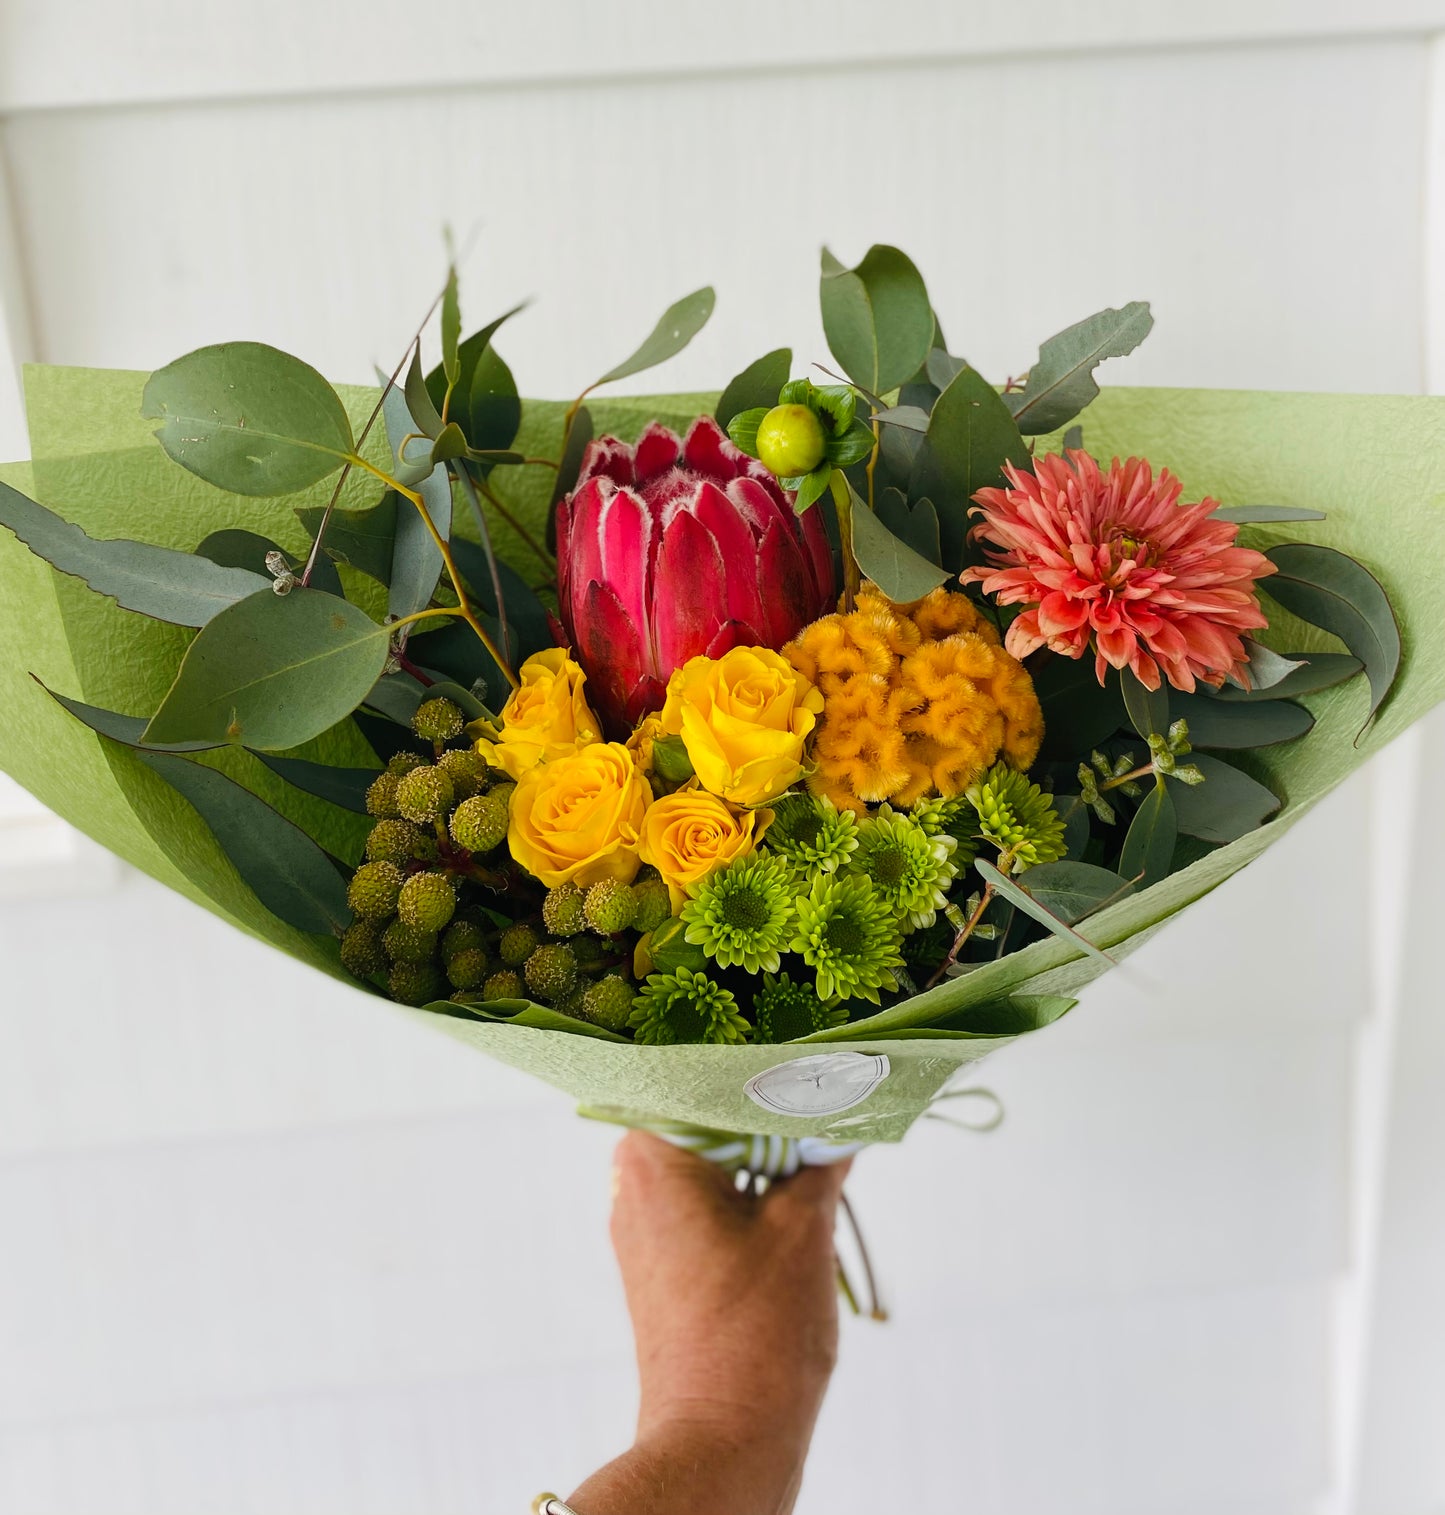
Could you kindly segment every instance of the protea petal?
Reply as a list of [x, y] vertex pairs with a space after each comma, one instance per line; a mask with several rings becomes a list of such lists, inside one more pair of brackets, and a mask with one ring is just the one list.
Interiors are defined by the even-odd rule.
[[679, 511], [665, 529], [654, 569], [654, 598], [651, 631], [655, 670], [671, 672], [692, 657], [703, 654], [724, 617], [718, 610], [725, 601], [725, 565], [714, 536], [688, 511]]
[[627, 444], [612, 436], [605, 436], [590, 442], [584, 452], [578, 478], [578, 488], [592, 479], [606, 477], [620, 486], [631, 486], [635, 481], [632, 450]]
[[731, 443], [712, 417], [705, 415], [697, 418], [690, 428], [683, 444], [682, 456], [688, 469], [719, 484], [726, 484], [737, 477], [741, 462], [747, 458]]
[[[760, 580], [758, 545], [750, 524], [741, 516], [730, 498], [713, 483], [705, 481], [697, 486], [695, 497], [687, 508], [711, 534], [727, 569], [719, 586], [720, 601], [716, 608], [720, 618], [730, 618], [758, 628], [765, 623]], [[780, 597], [788, 592], [782, 584], [775, 586]], [[795, 596], [789, 595], [787, 604], [795, 603]]]
[[578, 658], [588, 673], [588, 697], [609, 735], [622, 738], [632, 729], [628, 714], [630, 698], [647, 664], [640, 626], [627, 612], [612, 588], [594, 581], [585, 586], [574, 644]]
[[634, 482], [641, 488], [660, 475], [677, 466], [680, 454], [679, 440], [672, 430], [654, 421], [644, 429], [636, 446], [633, 467]]

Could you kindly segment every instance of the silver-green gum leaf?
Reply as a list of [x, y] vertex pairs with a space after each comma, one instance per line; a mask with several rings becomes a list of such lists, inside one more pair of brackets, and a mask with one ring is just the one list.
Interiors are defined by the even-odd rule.
[[894, 603], [909, 603], [925, 596], [949, 577], [948, 572], [925, 558], [892, 533], [855, 493], [853, 509], [854, 556], [863, 575], [877, 586]]
[[855, 269], [844, 269], [827, 249], [823, 249], [820, 297], [823, 325], [830, 350], [849, 378], [876, 396], [901, 386], [924, 366], [934, 335], [934, 317], [924, 282], [913, 262], [897, 248], [875, 244]]
[[[443, 570], [443, 558], [419, 512], [409, 499], [398, 497], [392, 560], [388, 586], [388, 612], [399, 619], [427, 607], [434, 593]], [[415, 486], [440, 537], [450, 539], [453, 499], [446, 467], [439, 463]], [[393, 386], [385, 395], [383, 402], [384, 423], [393, 452], [399, 454], [406, 437], [415, 429], [404, 393]]]
[[168, 455], [194, 474], [221, 489], [246, 496], [268, 497], [301, 491], [339, 469], [354, 449], [350, 421], [339, 397], [322, 375], [299, 359], [263, 343], [237, 342], [200, 348], [152, 374], [143, 393], [141, 415], [163, 422], [155, 433]]
[[1145, 889], [1169, 874], [1178, 834], [1178, 829], [1173, 801], [1169, 789], [1163, 781], [1156, 781], [1137, 809], [1126, 834], [1119, 865], [1119, 874]]
[[1171, 697], [1170, 712], [1172, 718], [1184, 718], [1188, 725], [1188, 739], [1194, 748], [1252, 750], [1291, 741], [1307, 734], [1314, 726], [1314, 716], [1303, 706], [1289, 700], [1277, 699], [1252, 702], [1226, 700], [1206, 695], [1186, 695], [1175, 692]]
[[268, 751], [287, 750], [320, 735], [352, 712], [365, 699], [380, 676], [386, 660], [390, 633], [344, 599], [299, 587], [287, 595], [256, 595], [222, 612], [203, 628], [187, 651], [170, 691], [142, 736], [147, 745], [216, 740]]
[[1205, 774], [1205, 781], [1200, 784], [1170, 783], [1179, 832], [1212, 843], [1229, 843], [1254, 830], [1281, 807], [1281, 799], [1249, 775], [1227, 763], [1202, 753], [1192, 753], [1187, 760]]
[[187, 627], [203, 627], [213, 616], [252, 594], [270, 590], [271, 580], [248, 570], [220, 566], [205, 557], [125, 539], [98, 540], [8, 485], [0, 483], [0, 524], [14, 533], [31, 551], [63, 573], [80, 578], [98, 593], [111, 597], [124, 608], [155, 619]]
[[910, 498], [927, 496], [965, 506], [979, 489], [1002, 484], [1005, 461], [1025, 470], [1031, 465], [1027, 448], [1003, 399], [976, 370], [966, 367], [960, 370], [935, 402], [926, 433], [914, 463], [909, 489]]
[[1362, 661], [1350, 654], [1308, 652], [1289, 655], [1294, 667], [1269, 687], [1255, 687], [1248, 690], [1227, 684], [1209, 698], [1228, 703], [1259, 703], [1317, 692], [1345, 682], [1363, 669]]
[[711, 287], [704, 287], [675, 302], [662, 316], [654, 329], [635, 352], [596, 381], [596, 386], [631, 376], [665, 362], [682, 351], [705, 325], [715, 307], [715, 293]]
[[1126, 667], [1119, 672], [1126, 712], [1136, 732], [1146, 739], [1152, 734], [1166, 735], [1171, 716], [1171, 693], [1162, 680], [1159, 688], [1151, 691]]
[[1020, 431], [1027, 435], [1045, 434], [1062, 427], [1084, 409], [1100, 392], [1092, 372], [1104, 359], [1130, 354], [1152, 329], [1153, 319], [1147, 302], [1132, 302], [1121, 309], [1105, 309], [1044, 341], [1023, 389], [1007, 397]]
[[[1114, 960], [1076, 931], [1062, 918], [1040, 899], [1036, 898], [1023, 887], [983, 859], [977, 859], [974, 865], [980, 874], [997, 892], [1055, 935], [1067, 941], [1089, 956], [1112, 965]], [[1092, 866], [1085, 864], [1065, 864], [1066, 867], [1085, 868]]]

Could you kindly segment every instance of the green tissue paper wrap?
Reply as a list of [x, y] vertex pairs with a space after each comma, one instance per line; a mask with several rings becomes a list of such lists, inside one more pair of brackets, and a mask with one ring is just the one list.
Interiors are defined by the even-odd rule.
[[[1255, 857], [1344, 776], [1445, 697], [1445, 399], [1150, 389], [1106, 389], [1081, 417], [1088, 448], [1097, 456], [1140, 454], [1182, 478], [1187, 498], [1319, 508], [1324, 521], [1249, 528], [1252, 546], [1304, 539], [1352, 554], [1383, 582], [1401, 623], [1405, 652], [1397, 685], [1373, 724], [1356, 740], [1369, 704], [1364, 678], [1302, 698], [1318, 722], [1305, 739], [1234, 758], [1284, 796], [1283, 810], [1266, 825], [1088, 919], [1083, 932], [1117, 959]], [[404, 1012], [566, 1091], [583, 1105], [638, 1123], [677, 1121], [714, 1129], [896, 1142], [958, 1069], [1058, 1017], [1105, 967], [1053, 936], [861, 1022], [782, 1047], [638, 1046], [554, 1029], [534, 1010], [507, 1024], [448, 1007]], [[0, 672], [0, 766], [55, 812], [150, 875], [289, 954], [349, 983], [331, 943], [287, 928], [256, 901], [195, 811], [129, 750], [100, 739], [48, 697], [32, 675], [57, 693], [125, 714], [149, 716], [161, 702], [191, 633], [123, 610], [76, 579], [59, 574], [0, 529], [0, 635], [7, 650]], [[307, 542], [295, 508], [326, 503], [333, 480], [286, 499], [243, 499], [215, 490], [168, 460], [138, 412], [145, 374], [37, 367], [26, 374], [33, 460], [0, 468], [0, 477], [98, 537], [127, 536], [188, 551], [218, 528], [246, 527], [299, 554]], [[835, 1115], [787, 1116], [756, 1105], [743, 1090], [750, 1077], [791, 1059], [839, 1051], [886, 1054], [890, 1073], [862, 1103]], [[255, 791], [343, 860], [358, 860], [367, 821], [289, 787], [243, 750], [201, 756]], [[595, 402], [596, 429], [632, 438], [652, 417], [682, 429], [711, 397], [669, 396]], [[301, 755], [340, 765], [375, 765], [369, 749], [349, 721], [302, 749]], [[518, 446], [529, 455], [556, 455], [563, 406], [528, 405]], [[1339, 643], [1274, 608], [1268, 643], [1280, 651], [1339, 650]], [[513, 510], [537, 527], [545, 511], [547, 480], [541, 469], [519, 469], [508, 487]], [[340, 504], [354, 510], [375, 502], [376, 484], [353, 476]], [[341, 391], [358, 430], [375, 402], [375, 390]], [[532, 566], [515, 538], [499, 525], [498, 550], [525, 573]], [[369, 581], [344, 569], [348, 592], [365, 604]]]

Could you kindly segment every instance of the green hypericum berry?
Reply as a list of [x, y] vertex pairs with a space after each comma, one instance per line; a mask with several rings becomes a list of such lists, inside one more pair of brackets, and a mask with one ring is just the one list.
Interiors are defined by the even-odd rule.
[[397, 909], [399, 917], [406, 923], [434, 933], [441, 931], [451, 919], [456, 910], [456, 894], [453, 884], [443, 875], [435, 873], [419, 873], [407, 879], [399, 894]]
[[788, 794], [773, 803], [774, 818], [764, 837], [765, 849], [785, 857], [799, 875], [805, 877], [835, 872], [857, 847], [857, 822], [852, 812], [838, 809], [827, 799], [806, 794]]
[[571, 947], [564, 943], [548, 943], [538, 947], [527, 960], [524, 969], [525, 982], [530, 992], [548, 999], [555, 999], [573, 986], [578, 976], [577, 963]]
[[439, 743], [450, 740], [460, 735], [465, 725], [465, 717], [461, 709], [453, 702], [444, 698], [434, 698], [421, 702], [412, 719], [412, 729], [422, 739]]
[[389, 977], [389, 988], [393, 998], [404, 1004], [418, 1006], [441, 997], [446, 989], [445, 981], [432, 963], [398, 962], [393, 965]]
[[524, 923], [517, 923], [503, 932], [499, 945], [499, 956], [506, 966], [516, 968], [521, 967], [538, 947], [540, 939], [533, 927]]
[[485, 981], [482, 989], [481, 998], [485, 1001], [526, 999], [526, 989], [521, 975], [511, 970], [504, 970], [493, 974]]
[[708, 1043], [733, 1044], [746, 1042], [749, 1028], [732, 993], [709, 979], [706, 975], [683, 968], [673, 973], [651, 975], [635, 998], [628, 1022], [638, 1042], [659, 1045]]
[[405, 880], [403, 873], [394, 863], [384, 861], [366, 862], [358, 868], [348, 887], [348, 903], [355, 914], [365, 920], [384, 921], [396, 912], [398, 898]]
[[441, 941], [441, 954], [444, 961], [448, 961], [459, 952], [485, 947], [485, 934], [480, 924], [469, 919], [456, 919], [448, 926]]
[[384, 949], [393, 962], [417, 963], [431, 962], [435, 955], [437, 944], [437, 933], [398, 918], [388, 925], [383, 937]]
[[489, 965], [486, 951], [480, 947], [465, 948], [454, 954], [446, 961], [445, 970], [448, 979], [455, 988], [462, 990], [476, 989], [485, 979]]
[[508, 826], [508, 805], [493, 792], [466, 799], [456, 809], [451, 818], [450, 830], [454, 843], [472, 853], [485, 853], [497, 847], [506, 838]]
[[619, 974], [609, 974], [585, 989], [582, 1000], [582, 1008], [585, 1018], [595, 1024], [613, 1032], [620, 1032], [627, 1025], [636, 994], [635, 986]]
[[400, 815], [397, 806], [398, 776], [389, 771], [380, 775], [370, 784], [366, 796], [366, 805], [368, 813], [375, 817], [392, 818]]
[[566, 882], [549, 890], [544, 900], [542, 910], [544, 925], [551, 934], [561, 937], [570, 937], [583, 932], [587, 926], [584, 904], [584, 891], [573, 882]]
[[417, 856], [419, 847], [426, 839], [424, 833], [412, 823], [399, 819], [380, 819], [373, 828], [366, 841], [365, 854], [368, 861], [387, 861], [404, 866]]
[[444, 817], [451, 808], [454, 800], [454, 792], [451, 779], [444, 771], [432, 766], [425, 766], [414, 770], [401, 778], [397, 790], [397, 808], [403, 817], [419, 824], [429, 825]]
[[375, 923], [367, 920], [357, 920], [346, 930], [341, 940], [341, 960], [345, 968], [358, 978], [365, 979], [385, 970], [388, 964], [380, 933]]
[[448, 774], [452, 781], [456, 800], [462, 801], [484, 792], [488, 786], [487, 767], [478, 754], [468, 749], [454, 749], [443, 752], [438, 758], [436, 766]]
[[668, 887], [660, 877], [638, 880], [632, 886], [638, 902], [636, 914], [632, 923], [633, 929], [646, 933], [654, 930], [671, 916], [671, 902]]
[[955, 837], [945, 832], [932, 836], [915, 817], [894, 812], [886, 803], [860, 827], [858, 845], [846, 864], [845, 871], [869, 878], [879, 896], [890, 905], [905, 931], [930, 926], [947, 902], [947, 892], [959, 871], [953, 856], [958, 846]]
[[638, 898], [631, 886], [614, 879], [604, 879], [588, 888], [585, 895], [584, 905], [587, 924], [600, 935], [611, 936], [627, 929], [633, 922], [637, 913]]
[[1027, 776], [1000, 762], [965, 794], [978, 816], [980, 833], [1013, 865], [1011, 871], [1058, 860], [1067, 852], [1064, 821], [1054, 806], [1052, 797], [1030, 782]]
[[772, 407], [759, 423], [756, 438], [756, 455], [771, 472], [780, 477], [790, 477], [810, 473], [824, 459], [826, 438], [818, 417], [805, 404], [788, 404]]
[[499, 775], [499, 781], [494, 780], [487, 792], [505, 806], [510, 807], [511, 798], [517, 786], [504, 772]]
[[796, 931], [790, 948], [815, 970], [819, 997], [829, 1000], [863, 997], [878, 1004], [880, 989], [897, 987], [892, 969], [902, 966], [901, 938], [893, 911], [867, 878], [855, 875], [838, 878], [824, 874], [815, 880], [808, 894], [795, 899]]
[[387, 771], [399, 777], [427, 764], [428, 760], [422, 756], [413, 752], [406, 751], [394, 754], [389, 760], [387, 766]]
[[815, 1032], [846, 1023], [848, 1016], [845, 1008], [823, 1004], [811, 986], [793, 983], [788, 974], [774, 975], [764, 975], [763, 986], [754, 994], [753, 1007], [755, 1023], [753, 1041], [762, 1044], [777, 1044], [792, 1041]]
[[736, 860], [711, 875], [699, 888], [697, 895], [683, 906], [679, 916], [686, 926], [686, 941], [702, 946], [707, 955], [723, 967], [739, 966], [751, 973], [778, 971], [781, 951], [787, 949], [793, 930], [793, 890], [788, 862], [778, 856], [762, 854]]

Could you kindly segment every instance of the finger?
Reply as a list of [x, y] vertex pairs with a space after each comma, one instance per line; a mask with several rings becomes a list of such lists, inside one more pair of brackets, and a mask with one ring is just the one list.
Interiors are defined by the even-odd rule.
[[720, 1195], [732, 1196], [731, 1178], [715, 1165], [648, 1132], [635, 1130], [628, 1133], [619, 1144], [614, 1159], [614, 1199], [620, 1203], [632, 1200], [645, 1204], [680, 1201], [688, 1197], [702, 1196], [710, 1201]]
[[850, 1157], [836, 1163], [804, 1167], [795, 1176], [773, 1185], [766, 1198], [774, 1209], [819, 1209], [830, 1215], [835, 1211], [845, 1183], [851, 1171], [854, 1159]]

